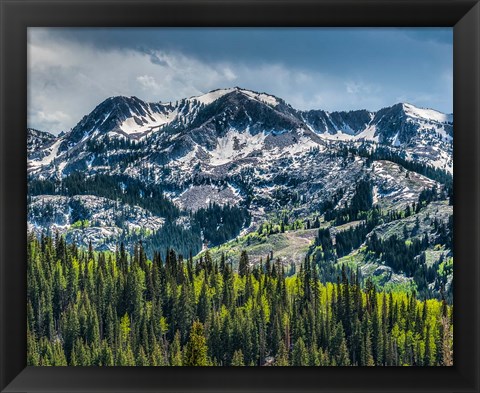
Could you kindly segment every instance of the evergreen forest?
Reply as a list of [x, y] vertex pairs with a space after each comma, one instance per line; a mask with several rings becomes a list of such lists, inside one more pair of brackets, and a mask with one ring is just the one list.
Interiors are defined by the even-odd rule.
[[[150, 259], [140, 241], [129, 253], [121, 243], [115, 252], [102, 252], [81, 248], [69, 243], [60, 235], [38, 237], [31, 232], [28, 237], [27, 299], [27, 363], [33, 366], [447, 366], [453, 365], [453, 307], [444, 298], [421, 300], [414, 291], [380, 289], [369, 279], [345, 265], [337, 271], [336, 279], [326, 283], [320, 279], [318, 256], [308, 255], [294, 274], [286, 274], [286, 267], [278, 260], [267, 254], [259, 263], [251, 263], [247, 252], [242, 252], [235, 266], [224, 257], [213, 258], [208, 251], [195, 258], [186, 258], [172, 250], [157, 250]], [[372, 238], [372, 249], [379, 250], [387, 246]], [[316, 243], [326, 245], [320, 229]], [[389, 240], [390, 248], [395, 248], [394, 240]]]

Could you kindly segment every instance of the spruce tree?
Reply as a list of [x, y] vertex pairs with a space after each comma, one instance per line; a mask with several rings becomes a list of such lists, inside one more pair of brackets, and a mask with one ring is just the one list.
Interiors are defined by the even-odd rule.
[[231, 365], [234, 366], [244, 366], [244, 357], [241, 349], [237, 350], [236, 350], [233, 355]]
[[207, 352], [208, 350], [204, 333], [203, 325], [198, 321], [194, 321], [192, 327], [190, 337], [186, 347], [184, 365], [187, 366], [207, 366]]

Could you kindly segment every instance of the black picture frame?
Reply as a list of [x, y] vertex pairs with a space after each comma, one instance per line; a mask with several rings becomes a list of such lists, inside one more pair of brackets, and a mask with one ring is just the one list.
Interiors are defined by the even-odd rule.
[[[0, 287], [1, 291], [0, 338], [0, 390], [4, 392], [295, 392], [479, 392], [480, 353], [479, 348], [479, 275], [480, 99], [480, 3], [469, 0], [342, 0], [312, 1], [276, 0], [220, 1], [212, 0], [148, 1], [120, 0], [114, 1], [0, 0], [1, 49], [0, 212]], [[455, 125], [454, 152], [454, 252], [455, 256], [454, 323], [454, 367], [344, 367], [188, 368], [140, 368], [26, 367], [26, 191], [27, 29], [31, 26], [282, 26], [351, 26], [454, 26], [454, 103]]]

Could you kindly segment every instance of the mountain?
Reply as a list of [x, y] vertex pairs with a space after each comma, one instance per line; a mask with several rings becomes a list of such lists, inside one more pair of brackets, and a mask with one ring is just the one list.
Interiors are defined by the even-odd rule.
[[37, 129], [27, 128], [27, 152], [29, 155], [33, 153], [37, 152], [43, 149], [47, 145], [53, 142], [56, 138], [54, 135], [47, 132], [36, 130]]
[[[117, 139], [155, 146], [151, 159], [160, 165], [168, 164], [172, 160], [189, 160], [189, 156], [198, 156], [203, 160], [208, 159], [213, 166], [232, 161], [250, 154], [262, 144], [270, 151], [277, 147], [284, 151], [289, 146], [299, 150], [315, 146], [325, 146], [327, 141], [365, 141], [400, 148], [407, 158], [432, 165], [453, 173], [452, 155], [453, 117], [433, 110], [420, 109], [408, 104], [397, 104], [374, 113], [365, 110], [345, 112], [328, 112], [319, 110], [297, 111], [280, 99], [270, 95], [237, 88], [212, 91], [204, 95], [169, 103], [146, 103], [135, 97], [111, 97], [100, 104], [68, 133], [59, 139], [53, 150], [44, 152], [42, 157], [32, 157], [30, 167], [33, 172], [41, 172], [50, 175], [55, 166], [49, 165], [55, 157], [56, 168], [63, 174], [83, 168], [79, 161], [89, 162], [89, 146], [107, 139]], [[110, 166], [103, 163], [99, 167]]]
[[41, 131], [31, 128], [27, 128], [27, 154], [30, 158], [34, 158], [41, 159], [42, 155], [50, 145], [51, 146], [56, 140], [58, 138], [48, 132]]
[[[276, 231], [282, 225], [290, 230], [308, 230], [313, 222], [322, 223], [313, 227], [327, 226], [333, 238], [341, 238], [340, 232], [350, 230], [351, 223], [365, 223], [368, 217], [382, 215], [360, 238], [366, 243], [380, 225], [387, 225], [394, 218], [398, 225], [387, 233], [412, 242], [425, 234], [432, 242], [439, 237], [438, 228], [447, 224], [453, 207], [448, 203], [453, 169], [453, 116], [403, 103], [372, 112], [365, 110], [334, 112], [319, 110], [300, 111], [274, 95], [234, 87], [223, 89], [169, 103], [147, 103], [136, 97], [111, 97], [101, 103], [69, 132], [59, 137], [28, 128], [29, 227], [37, 232], [56, 230], [86, 246], [91, 241], [94, 248], [114, 250], [120, 240], [131, 246], [140, 239], [149, 250], [173, 247], [185, 255], [198, 253], [205, 247], [228, 247], [234, 261], [239, 247], [227, 246], [232, 239], [248, 239], [256, 250], [281, 250], [281, 256], [287, 263], [290, 249], [295, 249], [295, 263], [302, 259], [302, 252], [317, 253], [306, 244], [299, 247], [280, 246], [302, 241], [301, 236], [276, 234], [276, 244], [271, 243], [274, 238], [254, 240], [252, 234]], [[412, 281], [413, 273], [388, 267], [392, 262], [383, 259], [381, 252], [376, 260], [365, 260], [363, 250], [360, 257], [350, 259], [371, 268], [388, 281]], [[433, 202], [439, 203], [434, 213], [440, 218], [435, 222], [429, 218], [414, 231], [402, 230], [411, 226], [407, 213], [420, 214]], [[435, 263], [450, 255], [445, 240], [441, 238], [444, 251]], [[372, 242], [372, 255], [383, 246]], [[420, 247], [416, 259], [429, 250]], [[344, 258], [343, 252], [336, 250], [336, 257]], [[308, 244], [315, 235], [308, 231]]]

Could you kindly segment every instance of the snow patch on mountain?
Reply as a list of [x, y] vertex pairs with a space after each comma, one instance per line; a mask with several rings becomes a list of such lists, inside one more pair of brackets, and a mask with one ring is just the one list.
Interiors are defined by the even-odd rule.
[[219, 187], [211, 185], [199, 185], [197, 186], [193, 185], [172, 200], [181, 208], [195, 211], [202, 208], [207, 208], [211, 202], [219, 205], [236, 205], [242, 200], [239, 191], [230, 185], [223, 187]]
[[403, 207], [418, 201], [418, 196], [423, 189], [430, 189], [434, 186], [439, 186], [438, 183], [419, 174], [405, 169], [397, 164], [387, 161], [375, 161], [372, 165], [372, 179], [374, 182], [374, 203], [383, 202], [384, 205], [394, 205], [398, 207]]
[[312, 148], [319, 147], [318, 143], [317, 143], [310, 138], [306, 136], [301, 136], [296, 143], [284, 148], [284, 150], [293, 156], [295, 156], [299, 154], [304, 153], [307, 151]]
[[57, 156], [60, 145], [62, 141], [60, 138], [59, 140], [55, 141], [51, 146], [44, 150], [47, 154], [47, 155], [40, 159], [33, 159], [29, 161], [28, 165], [31, 170], [36, 171], [34, 170], [39, 169], [43, 166], [46, 166], [52, 163], [52, 162]]
[[240, 89], [241, 92], [252, 98], [256, 100], [264, 103], [271, 106], [275, 106], [279, 104], [279, 102], [277, 98], [271, 95], [270, 95], [263, 93], [258, 93], [248, 90], [246, 90]]
[[441, 123], [453, 123], [453, 114], [445, 114], [432, 109], [423, 108], [419, 108], [407, 103], [403, 103], [403, 107], [406, 115], [411, 117], [433, 121]]
[[378, 143], [379, 139], [378, 134], [376, 137], [376, 125], [370, 125], [364, 129], [364, 130], [357, 134], [353, 134], [351, 128], [348, 133], [344, 132], [345, 131], [340, 130], [335, 133], [329, 133], [327, 132], [318, 134], [321, 138], [334, 141], [360, 141], [365, 140], [374, 142]]
[[225, 89], [217, 89], [209, 92], [202, 95], [196, 96], [191, 98], [191, 100], [195, 100], [205, 105], [208, 105], [227, 94], [235, 90], [235, 88], [227, 88]]
[[149, 113], [148, 117], [139, 118], [135, 117], [131, 117], [127, 119], [120, 125], [120, 129], [124, 132], [129, 135], [136, 134], [144, 134], [160, 127], [170, 122], [174, 118], [173, 114]]
[[266, 133], [259, 133], [255, 135], [251, 134], [248, 126], [247, 129], [243, 131], [239, 131], [235, 129], [230, 129], [224, 137], [218, 138], [216, 148], [209, 152], [211, 165], [216, 166], [223, 165], [236, 159], [243, 158], [245, 157], [254, 151], [262, 148], [267, 135]]
[[275, 97], [271, 95], [264, 93], [259, 93], [249, 90], [236, 87], [231, 88], [219, 89], [211, 91], [205, 94], [193, 97], [189, 100], [195, 100], [200, 102], [205, 105], [209, 105], [227, 94], [237, 91], [242, 93], [250, 98], [255, 100], [266, 104], [271, 106], [275, 106], [279, 104], [279, 100]]
[[392, 146], [397, 147], [398, 147], [402, 144], [401, 143], [399, 139], [399, 132], [397, 132], [394, 137], [392, 141]]

